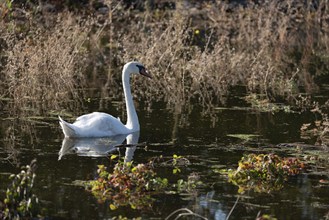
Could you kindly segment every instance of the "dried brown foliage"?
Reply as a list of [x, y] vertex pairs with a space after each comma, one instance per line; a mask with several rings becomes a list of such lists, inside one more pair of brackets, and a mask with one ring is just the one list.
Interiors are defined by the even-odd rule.
[[3, 73], [4, 73], [1, 91], [3, 92], [3, 96], [11, 98], [16, 107], [20, 107], [36, 109], [56, 108], [61, 103], [73, 98], [78, 99], [77, 89], [82, 87], [84, 83], [84, 75], [87, 65], [87, 55], [86, 50], [83, 45], [88, 37], [91, 28], [86, 23], [85, 27], [78, 23], [72, 15], [68, 14], [60, 14], [55, 17], [51, 29], [47, 29], [41, 25], [35, 26], [32, 24], [27, 31], [17, 30], [18, 26], [11, 22], [13, 29], [10, 29], [8, 25], [0, 28], [5, 28], [2, 34], [3, 44], [6, 48], [1, 54], [4, 59]]
[[[175, 11], [165, 12], [153, 11], [147, 12], [142, 16], [138, 14], [132, 14], [133, 18], [131, 22], [117, 40], [122, 46], [123, 62], [135, 57], [141, 60], [151, 69], [155, 76], [155, 80], [144, 89], [138, 89], [147, 97], [162, 96], [171, 104], [175, 105], [189, 102], [193, 98], [197, 97], [205, 107], [219, 100], [225, 102], [225, 96], [231, 87], [240, 84], [245, 85], [248, 91], [265, 93], [269, 99], [279, 96], [288, 98], [297, 94], [301, 88], [307, 92], [317, 91], [317, 86], [314, 81], [315, 77], [322, 74], [328, 74], [329, 60], [327, 55], [329, 27], [328, 19], [329, 5], [327, 1], [319, 3], [316, 7], [312, 7], [312, 2], [302, 3], [292, 0], [278, 3], [271, 1], [258, 5], [250, 5], [243, 7], [228, 8], [228, 4], [221, 1], [211, 4], [204, 5], [201, 9], [185, 8], [177, 2]], [[138, 84], [138, 88], [144, 86]]]
[[[314, 78], [320, 75], [328, 74], [329, 66], [328, 47], [329, 21], [329, 1], [320, 1], [316, 6], [314, 1], [267, 1], [257, 4], [239, 5], [233, 6], [223, 0], [212, 3], [205, 3], [198, 8], [177, 2], [175, 10], [154, 10], [148, 9], [144, 11], [124, 7], [121, 2], [108, 0], [103, 2], [110, 8], [107, 14], [94, 13], [77, 20], [78, 14], [66, 13], [51, 14], [43, 17], [46, 21], [46, 32], [41, 32], [38, 28], [32, 29], [23, 37], [14, 36], [14, 40], [1, 32], [1, 37], [7, 44], [7, 50], [0, 52], [6, 56], [6, 61], [3, 70], [9, 96], [19, 101], [34, 98], [43, 102], [58, 103], [73, 96], [86, 75], [91, 85], [111, 88], [112, 95], [116, 94], [120, 78], [121, 66], [132, 58], [143, 62], [151, 71], [154, 78], [151, 82], [142, 83], [141, 79], [133, 80], [133, 84], [138, 90], [135, 94], [145, 99], [162, 99], [179, 109], [193, 99], [198, 99], [203, 106], [208, 107], [219, 101], [224, 102], [230, 88], [236, 85], [245, 85], [248, 91], [266, 94], [269, 99], [281, 96], [288, 98], [298, 93], [301, 88], [308, 92], [316, 91], [317, 87]], [[1, 25], [9, 32], [10, 28]], [[55, 21], [47, 18], [56, 17]], [[97, 16], [98, 22], [94, 22]]]

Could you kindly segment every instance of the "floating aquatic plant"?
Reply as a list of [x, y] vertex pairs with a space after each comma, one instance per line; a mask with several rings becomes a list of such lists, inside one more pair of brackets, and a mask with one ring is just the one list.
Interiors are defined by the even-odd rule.
[[112, 210], [117, 208], [120, 206], [125, 206], [130, 205], [131, 208], [136, 209], [140, 209], [145, 208], [151, 205], [153, 200], [151, 196], [152, 192], [162, 192], [168, 184], [168, 179], [157, 177], [157, 175], [153, 168], [152, 163], [134, 165], [132, 162], [124, 162], [120, 160], [115, 166], [112, 173], [108, 172], [106, 165], [98, 165], [98, 179], [87, 182], [87, 189], [91, 191], [94, 195], [101, 202], [108, 200], [111, 202], [110, 207]]
[[179, 193], [183, 193], [186, 195], [192, 194], [196, 192], [198, 188], [199, 187], [203, 185], [203, 183], [204, 182], [200, 181], [200, 176], [196, 173], [192, 173], [188, 176], [187, 180], [179, 179], [175, 185], [174, 183], [174, 187], [175, 187], [177, 192]]
[[228, 174], [229, 182], [231, 182], [239, 187], [238, 193], [243, 193], [249, 190], [253, 190], [256, 192], [269, 192], [274, 190], [278, 190], [283, 188], [283, 183], [287, 180], [289, 176], [293, 176], [301, 173], [305, 165], [296, 158], [283, 158], [275, 154], [249, 154], [244, 156], [243, 156], [241, 160], [239, 161], [237, 170], [229, 170], [227, 174]]
[[[158, 176], [154, 169], [156, 160], [153, 160], [147, 163], [142, 163], [135, 165], [131, 162], [126, 162], [122, 159], [119, 159], [115, 165], [112, 172], [109, 172], [107, 167], [104, 165], [98, 165], [98, 171], [97, 169], [98, 177], [94, 180], [85, 182], [82, 184], [76, 181], [76, 185], [84, 185], [88, 191], [89, 191], [102, 203], [106, 201], [110, 202], [109, 208], [113, 210], [121, 206], [129, 206], [133, 209], [144, 209], [152, 206], [154, 200], [153, 196], [156, 194], [168, 192], [173, 193], [184, 193], [184, 195], [190, 195], [195, 193], [198, 187], [199, 187], [203, 184], [200, 180], [198, 173], [191, 173], [186, 180], [180, 179], [175, 183], [169, 186], [167, 178], [162, 178]], [[160, 164], [162, 166], [164, 165], [172, 167], [179, 170], [178, 166], [185, 165], [190, 162], [185, 158], [180, 156], [174, 155], [173, 158]], [[118, 157], [114, 155], [111, 158], [112, 161]], [[172, 172], [176, 174], [181, 171]]]
[[[173, 167], [173, 174], [177, 174], [177, 173], [181, 172], [180, 166], [181, 167], [186, 166], [191, 164], [191, 162], [185, 157], [178, 155], [174, 154], [172, 157], [172, 159], [166, 160], [161, 163], [162, 166], [168, 166]], [[159, 159], [163, 159], [162, 155]]]

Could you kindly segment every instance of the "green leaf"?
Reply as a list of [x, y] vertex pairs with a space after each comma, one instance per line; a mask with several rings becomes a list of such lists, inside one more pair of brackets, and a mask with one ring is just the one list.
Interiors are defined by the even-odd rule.
[[109, 206], [111, 210], [116, 210], [117, 208], [114, 204], [110, 204]]
[[125, 164], [127, 167], [131, 167], [132, 166], [132, 162], [127, 162]]
[[9, 177], [10, 181], [12, 179], [16, 176], [15, 174], [11, 174]]
[[97, 165], [98, 169], [104, 169], [106, 167], [103, 165]]
[[113, 155], [109, 158], [112, 160], [116, 159], [118, 156], [119, 155]]
[[179, 156], [175, 154], [173, 156], [174, 159], [178, 159], [182, 157], [183, 156]]
[[175, 174], [181, 171], [180, 169], [176, 167], [176, 168], [173, 169], [173, 174]]

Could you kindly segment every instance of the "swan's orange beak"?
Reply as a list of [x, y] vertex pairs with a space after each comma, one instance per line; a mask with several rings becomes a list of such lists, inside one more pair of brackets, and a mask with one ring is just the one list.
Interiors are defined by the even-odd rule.
[[143, 69], [140, 69], [140, 74], [149, 78], [153, 78], [152, 77], [145, 68], [141, 68]]

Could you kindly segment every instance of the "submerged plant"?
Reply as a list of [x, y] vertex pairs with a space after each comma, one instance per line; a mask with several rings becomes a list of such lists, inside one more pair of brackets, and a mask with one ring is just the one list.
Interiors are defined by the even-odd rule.
[[249, 154], [244, 156], [243, 156], [241, 160], [239, 161], [237, 170], [229, 170], [227, 174], [228, 174], [229, 182], [231, 182], [239, 187], [238, 193], [243, 193], [249, 190], [253, 190], [256, 192], [269, 192], [274, 190], [278, 190], [283, 188], [283, 183], [287, 180], [289, 176], [300, 174], [305, 165], [296, 158], [282, 158], [275, 154]]
[[0, 219], [22, 219], [36, 217], [38, 213], [38, 198], [32, 193], [32, 189], [34, 184], [36, 164], [36, 160], [33, 160], [30, 165], [28, 165], [22, 168], [21, 172], [17, 175], [13, 174], [9, 177], [12, 181], [6, 192], [6, 196], [3, 201], [2, 208], [0, 205]]
[[158, 193], [165, 189], [168, 184], [168, 179], [157, 177], [156, 173], [153, 169], [152, 163], [135, 165], [131, 162], [124, 162], [120, 160], [115, 166], [112, 173], [107, 171], [107, 167], [99, 164], [97, 172], [99, 177], [95, 180], [89, 181], [86, 185], [88, 190], [90, 190], [94, 195], [97, 198], [102, 202], [106, 200], [111, 200], [110, 208], [115, 209], [121, 206], [125, 206], [130, 205], [131, 208], [136, 209], [141, 209], [150, 206], [152, 201], [151, 193], [156, 192]]

